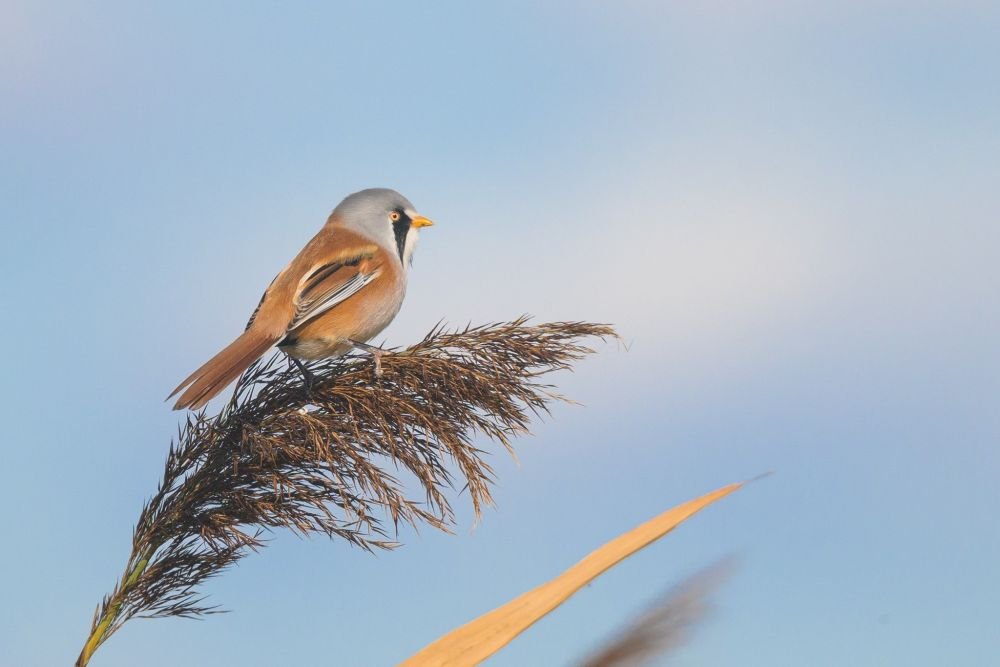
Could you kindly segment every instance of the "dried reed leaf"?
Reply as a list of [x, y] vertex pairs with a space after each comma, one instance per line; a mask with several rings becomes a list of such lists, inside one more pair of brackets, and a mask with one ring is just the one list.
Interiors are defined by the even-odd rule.
[[[298, 534], [321, 533], [369, 550], [397, 546], [390, 538], [400, 523], [448, 530], [455, 517], [446, 491], [459, 485], [467, 489], [476, 515], [491, 502], [492, 471], [475, 439], [478, 434], [512, 451], [512, 436], [527, 432], [531, 417], [546, 413], [551, 402], [562, 398], [538, 378], [555, 370], [566, 369], [592, 350], [580, 343], [585, 337], [615, 338], [609, 326], [577, 322], [529, 325], [525, 317], [511, 322], [446, 332], [440, 325], [414, 346], [382, 356], [380, 376], [367, 355], [355, 355], [308, 364], [309, 381], [279, 354], [250, 368], [238, 382], [231, 400], [218, 415], [191, 414], [170, 447], [160, 487], [142, 510], [134, 531], [132, 552], [119, 582], [99, 607], [77, 665], [84, 667], [98, 647], [132, 617], [199, 617], [217, 610], [204, 604], [199, 588], [205, 581], [264, 545], [263, 534], [284, 527]], [[411, 497], [402, 475], [415, 481], [423, 497]]]
[[529, 627], [564, 602], [578, 590], [621, 561], [665, 535], [681, 523], [702, 509], [742, 487], [744, 483], [736, 483], [722, 488], [671, 509], [600, 547], [557, 577], [440, 638], [400, 664], [399, 667], [469, 667], [478, 664], [495, 653]]

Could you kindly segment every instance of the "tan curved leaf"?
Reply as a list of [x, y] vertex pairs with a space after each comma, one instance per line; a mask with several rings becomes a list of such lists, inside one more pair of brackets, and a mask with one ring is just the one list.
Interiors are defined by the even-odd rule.
[[665, 535], [678, 525], [702, 509], [742, 487], [744, 483], [735, 483], [673, 508], [605, 544], [557, 577], [445, 635], [401, 663], [399, 667], [467, 667], [478, 664], [496, 652], [541, 618], [561, 604], [582, 587], [624, 559]]

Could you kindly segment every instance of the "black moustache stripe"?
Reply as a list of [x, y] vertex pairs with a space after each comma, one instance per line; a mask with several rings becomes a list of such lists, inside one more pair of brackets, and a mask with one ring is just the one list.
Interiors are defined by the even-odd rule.
[[393, 222], [393, 228], [398, 254], [402, 264], [404, 261], [404, 251], [407, 236], [411, 226], [411, 220], [403, 214], [400, 219]]

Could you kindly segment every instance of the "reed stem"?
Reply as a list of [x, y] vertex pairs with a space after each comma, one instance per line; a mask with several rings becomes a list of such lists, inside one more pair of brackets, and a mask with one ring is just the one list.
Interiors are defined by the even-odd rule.
[[86, 667], [90, 659], [97, 649], [109, 635], [108, 629], [117, 617], [121, 609], [125, 597], [145, 570], [153, 553], [149, 551], [144, 556], [140, 558], [123, 584], [114, 594], [110, 604], [106, 608], [90, 634], [76, 662], [74, 667]]

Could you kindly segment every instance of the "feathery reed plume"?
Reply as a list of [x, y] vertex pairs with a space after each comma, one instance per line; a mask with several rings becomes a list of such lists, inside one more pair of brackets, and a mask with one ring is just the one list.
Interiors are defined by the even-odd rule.
[[[385, 520], [448, 530], [455, 517], [445, 491], [455, 486], [451, 462], [468, 491], [477, 518], [483, 506], [491, 503], [492, 470], [472, 440], [477, 433], [500, 443], [512, 453], [511, 436], [526, 432], [532, 415], [547, 413], [550, 401], [562, 399], [539, 376], [565, 368], [592, 351], [580, 342], [587, 337], [614, 338], [614, 331], [606, 325], [570, 322], [529, 325], [524, 319], [449, 332], [438, 326], [415, 346], [382, 357], [380, 375], [367, 357], [351, 356], [308, 364], [309, 379], [278, 355], [252, 366], [238, 382], [233, 397], [216, 417], [202, 412], [189, 417], [169, 451], [160, 487], [142, 510], [134, 531], [132, 551], [118, 584], [96, 609], [90, 633], [75, 665], [85, 667], [96, 649], [133, 617], [198, 617], [215, 611], [198, 592], [200, 584], [265, 544], [262, 535], [273, 528], [287, 528], [299, 534], [324, 533], [368, 550], [397, 546], [388, 536]], [[386, 466], [407, 471], [419, 484], [424, 498], [414, 500]]]
[[657, 657], [682, 645], [693, 630], [711, 610], [711, 596], [733, 569], [733, 559], [726, 559], [700, 571], [670, 589], [649, 609], [582, 663], [579, 667], [640, 667], [649, 663]]

